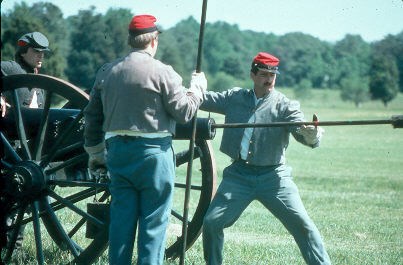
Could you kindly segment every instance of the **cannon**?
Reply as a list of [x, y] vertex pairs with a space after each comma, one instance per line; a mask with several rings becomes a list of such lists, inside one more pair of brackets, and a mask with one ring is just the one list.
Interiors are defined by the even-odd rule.
[[[83, 148], [83, 131], [84, 127], [83, 110], [88, 102], [89, 96], [79, 88], [63, 80], [45, 75], [24, 74], [26, 75], [2, 76], [2, 92], [11, 94], [11, 107], [2, 121], [1, 132], [1, 162], [0, 195], [3, 216], [14, 216], [14, 222], [5, 228], [10, 237], [9, 243], [1, 252], [1, 259], [6, 262], [12, 258], [18, 233], [22, 225], [33, 224], [37, 264], [43, 264], [47, 258], [42, 243], [47, 236], [65, 254], [68, 264], [91, 264], [106, 251], [108, 240], [108, 212], [110, 197], [108, 190], [108, 175], [92, 175], [87, 168], [88, 157]], [[186, 248], [190, 248], [200, 234], [204, 215], [214, 195], [216, 187], [216, 171], [213, 151], [209, 141], [215, 137], [215, 130], [211, 127], [215, 120], [198, 117], [193, 162], [199, 170], [194, 172], [194, 180], [191, 186], [191, 200], [187, 227]], [[182, 235], [176, 231], [181, 231], [183, 223], [183, 206], [181, 202], [185, 188], [183, 172], [190, 158], [188, 145], [181, 143], [191, 138], [191, 124], [177, 125], [174, 141], [175, 148], [187, 147], [182, 151], [175, 150], [176, 156], [177, 175], [175, 181], [174, 204], [171, 214], [171, 225], [174, 229], [168, 229], [167, 247], [165, 254], [167, 259], [176, 259], [181, 253], [183, 243]], [[45, 90], [45, 101], [43, 109], [31, 109], [18, 106], [18, 97], [15, 90], [22, 87], [39, 88]]]

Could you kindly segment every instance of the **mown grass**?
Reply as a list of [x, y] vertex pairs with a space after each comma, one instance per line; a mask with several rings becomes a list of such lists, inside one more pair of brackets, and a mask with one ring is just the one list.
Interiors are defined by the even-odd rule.
[[[320, 230], [333, 264], [350, 264], [354, 265], [371, 264], [403, 264], [403, 192], [403, 129], [393, 129], [391, 125], [374, 125], [370, 126], [349, 126], [327, 127], [320, 149], [310, 149], [292, 140], [287, 151], [288, 164], [293, 167], [293, 174], [308, 212]], [[293, 239], [281, 224], [259, 203], [253, 202], [233, 226], [225, 230], [224, 264], [305, 264]], [[368, 102], [358, 109], [351, 103], [340, 101], [337, 91], [313, 91], [311, 97], [301, 100], [301, 106], [308, 120], [316, 112], [321, 120], [389, 119], [392, 115], [403, 114], [403, 95], [401, 94], [385, 108], [380, 102]], [[23, 250], [28, 253], [24, 259], [15, 259], [17, 264], [35, 264], [32, 229], [28, 226]], [[219, 184], [223, 168], [230, 163], [230, 159], [218, 151], [222, 132], [219, 129], [213, 143], [217, 165]], [[201, 237], [186, 254], [186, 264], [204, 264]], [[44, 243], [48, 260], [47, 264], [57, 264], [61, 254], [52, 244]], [[182, 167], [178, 169], [178, 178], [183, 178], [187, 167]], [[223, 122], [223, 116], [211, 114], [218, 124]], [[98, 260], [97, 264], [107, 264], [106, 253]], [[187, 148], [187, 143], [175, 143], [177, 149]], [[284, 89], [284, 93], [293, 98], [293, 90]], [[183, 197], [175, 196], [176, 204], [183, 203]], [[167, 264], [177, 264], [178, 260], [165, 262]], [[199, 112], [199, 117], [207, 116], [207, 113]], [[195, 168], [194, 176], [198, 174]]]

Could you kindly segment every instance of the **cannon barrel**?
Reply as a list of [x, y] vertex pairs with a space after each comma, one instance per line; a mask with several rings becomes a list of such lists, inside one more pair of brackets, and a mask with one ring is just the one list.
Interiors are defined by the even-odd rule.
[[[71, 122], [78, 114], [80, 110], [72, 109], [50, 109], [49, 114], [48, 132], [47, 137], [49, 141], [57, 137], [59, 132], [63, 129], [63, 125], [66, 125], [67, 122]], [[43, 112], [43, 109], [38, 109], [21, 107], [21, 113], [24, 123], [25, 132], [29, 140], [36, 136], [40, 123]], [[7, 135], [7, 139], [14, 140], [18, 139], [14, 114], [11, 108], [3, 119], [2, 131]]]
[[[46, 149], [51, 147], [55, 142], [58, 136], [77, 116], [81, 110], [73, 109], [50, 109], [49, 111], [48, 126], [47, 133], [45, 137], [46, 143], [44, 147]], [[21, 108], [21, 111], [24, 122], [25, 133], [26, 133], [28, 139], [33, 139], [36, 135], [38, 131], [43, 111], [43, 109]], [[197, 127], [196, 138], [202, 140], [210, 140], [214, 138], [216, 130], [211, 126], [215, 124], [214, 119], [208, 118], [197, 118]], [[14, 140], [18, 139], [14, 116], [11, 109], [3, 119], [2, 132], [6, 135], [8, 139]], [[174, 139], [179, 140], [190, 140], [192, 131], [191, 122], [184, 124], [177, 124]], [[81, 141], [83, 141], [84, 122], [83, 118], [76, 129], [71, 136], [69, 140], [64, 143], [64, 146]]]
[[[216, 133], [216, 129], [212, 127], [215, 123], [214, 119], [210, 118], [200, 118], [198, 117], [196, 121], [196, 139], [199, 140], [210, 140], [214, 138]], [[188, 140], [191, 138], [192, 134], [192, 123], [190, 120], [190, 122], [183, 124], [176, 124], [176, 130], [175, 134], [174, 139], [181, 140]]]

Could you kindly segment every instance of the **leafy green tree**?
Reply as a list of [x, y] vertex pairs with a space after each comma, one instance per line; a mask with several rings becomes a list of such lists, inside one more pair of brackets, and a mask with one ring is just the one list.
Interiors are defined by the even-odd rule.
[[117, 58], [121, 57], [125, 55], [130, 51], [130, 47], [127, 43], [128, 30], [128, 26], [129, 22], [133, 16], [130, 10], [122, 8], [114, 9], [110, 8], [103, 17], [103, 19], [107, 29], [105, 32], [104, 36], [110, 40], [114, 44], [110, 48], [114, 54], [113, 56]]
[[187, 84], [190, 80], [190, 69], [189, 72], [186, 68], [186, 65], [184, 61], [183, 55], [178, 47], [177, 41], [174, 35], [170, 31], [166, 32], [163, 31], [159, 38], [159, 44], [158, 51], [156, 57], [164, 63], [173, 66], [174, 70], [180, 74], [184, 79]]
[[12, 60], [14, 60], [14, 55], [16, 50], [15, 49], [15, 45], [10, 44], [12, 43], [6, 42], [8, 43], [2, 44], [2, 55], [1, 53], [2, 58], [1, 59], [5, 61]]
[[[351, 91], [352, 83], [362, 83], [369, 78], [371, 86], [371, 96], [388, 102], [394, 95], [395, 86], [391, 83], [397, 82], [400, 91], [403, 91], [403, 31], [396, 35], [388, 35], [381, 41], [369, 44], [358, 35], [347, 35], [341, 40], [335, 43], [326, 42], [304, 33], [298, 32], [289, 33], [282, 36], [249, 30], [241, 31], [236, 24], [232, 25], [225, 22], [206, 23], [204, 38], [202, 69], [212, 80], [217, 79], [225, 83], [233, 78], [238, 84], [247, 84], [249, 79], [250, 63], [256, 53], [262, 51], [272, 53], [281, 59], [280, 68], [281, 76], [277, 80], [277, 86], [298, 87], [298, 91], [302, 91], [304, 87], [342, 89], [346, 93], [361, 98], [364, 89]], [[52, 52], [48, 54], [41, 72], [64, 78], [68, 78], [70, 82], [87, 89], [91, 87], [97, 70], [105, 63], [125, 55], [130, 49], [127, 44], [127, 25], [132, 16], [129, 9], [110, 9], [104, 14], [95, 13], [95, 7], [80, 11], [77, 15], [64, 18], [59, 8], [50, 2], [36, 2], [29, 7], [24, 1], [15, 5], [14, 9], [1, 15], [2, 60], [10, 60], [14, 57], [16, 41], [22, 34], [32, 31], [39, 31], [45, 34], [49, 39]], [[190, 17], [179, 22], [173, 27], [168, 29], [160, 36], [159, 49], [156, 58], [172, 66], [184, 79], [184, 85], [190, 81], [190, 73], [196, 68], [199, 29], [200, 25], [196, 18]], [[387, 57], [391, 65], [380, 66], [371, 61], [373, 51], [374, 58]], [[389, 82], [387, 93], [381, 94], [378, 90], [386, 91], [379, 88], [379, 82]], [[387, 74], [376, 72], [375, 68], [379, 70], [388, 69]]]
[[50, 3], [39, 2], [34, 4], [30, 7], [24, 2], [20, 4], [16, 4], [14, 8], [10, 13], [2, 15], [2, 42], [4, 46], [2, 50], [2, 60], [13, 60], [17, 41], [22, 35], [29, 32], [38, 31], [46, 35], [49, 40], [51, 52], [47, 53], [41, 72], [42, 73], [58, 77], [64, 77], [63, 72], [66, 65], [66, 58], [61, 54], [65, 54], [60, 48], [62, 41], [67, 33], [61, 10], [56, 6]]
[[380, 99], [387, 108], [387, 104], [397, 96], [399, 90], [398, 83], [398, 70], [396, 62], [391, 57], [375, 54], [371, 65], [370, 74], [370, 81], [369, 86], [372, 99], [376, 100]]
[[299, 99], [307, 99], [311, 97], [312, 95], [311, 88], [312, 90], [312, 83], [309, 79], [305, 78], [303, 79], [302, 79], [298, 85], [294, 87], [294, 92], [295, 96]]
[[312, 86], [319, 88], [323, 81], [323, 76], [330, 73], [325, 72], [326, 69], [323, 57], [326, 51], [325, 47], [320, 40], [309, 35], [297, 32], [286, 34], [280, 37], [276, 46], [274, 55], [277, 55], [280, 59], [280, 66], [281, 70], [284, 74], [281, 85], [293, 87], [298, 84], [304, 79], [308, 79], [312, 82]]
[[219, 72], [211, 79], [209, 79], [209, 89], [213, 91], [217, 91], [218, 92], [227, 90], [235, 86], [237, 86], [236, 83], [236, 79], [230, 75], [227, 74], [223, 72]]
[[[186, 19], [181, 21], [173, 28], [166, 30], [162, 29], [162, 33], [159, 38], [158, 51], [156, 55], [156, 58], [167, 64], [171, 65], [183, 78], [183, 84], [185, 85], [189, 84], [192, 71], [196, 70], [197, 48], [198, 44], [199, 24], [193, 17], [189, 17]], [[202, 57], [202, 71], [206, 72], [207, 61]]]
[[95, 13], [95, 8], [91, 7], [89, 10], [80, 10], [77, 16], [70, 17], [70, 22], [73, 26], [73, 30], [70, 37], [71, 43], [71, 51], [68, 57], [68, 64], [69, 66], [66, 71], [67, 76], [72, 83], [85, 89], [89, 89], [92, 87], [96, 73], [101, 66], [115, 58], [115, 53], [112, 48], [117, 43], [122, 42], [126, 43], [126, 40], [115, 40], [110, 37], [110, 25], [106, 25], [102, 15]]
[[395, 42], [396, 44], [394, 49], [393, 49], [395, 52], [396, 61], [399, 73], [399, 88], [400, 92], [403, 92], [403, 31], [402, 31], [394, 37]]
[[388, 56], [396, 62], [399, 73], [399, 90], [403, 93], [403, 31], [398, 34], [394, 36], [395, 35], [387, 35], [384, 39], [373, 44], [373, 49], [374, 53], [380, 54], [380, 56]]
[[337, 63], [337, 74], [335, 82], [337, 86], [341, 87], [342, 79], [349, 79], [353, 78], [363, 79], [368, 76], [369, 69], [370, 63], [371, 49], [370, 45], [363, 40], [361, 36], [355, 35], [347, 34], [344, 38], [336, 43], [334, 47], [334, 57]]
[[324, 43], [324, 51], [322, 55], [323, 61], [323, 63], [321, 67], [323, 67], [323, 74], [320, 78], [319, 81], [320, 79], [319, 87], [324, 88], [336, 89], [338, 88], [337, 84], [337, 80], [340, 75], [339, 76], [340, 69], [338, 66], [338, 62], [336, 58], [334, 57], [333, 52], [333, 47], [332, 45], [328, 43]]
[[67, 66], [67, 58], [63, 55], [67, 54], [68, 33], [66, 25], [61, 11], [58, 7], [51, 3], [40, 2], [32, 5], [31, 10], [33, 17], [37, 17], [43, 24], [45, 29], [45, 33], [49, 40], [51, 52], [50, 52], [48, 57], [44, 63], [44, 67], [49, 75], [56, 76], [56, 77], [65, 78], [64, 70]]
[[[258, 51], [268, 51], [267, 39], [271, 39], [272, 35], [268, 38], [266, 34], [254, 33], [249, 31], [245, 31], [246, 38], [243, 36], [237, 25], [233, 25], [223, 22], [217, 22], [207, 26], [205, 41], [205, 57], [208, 62], [208, 71], [213, 74], [220, 72], [226, 73], [236, 78], [245, 77], [249, 72], [252, 59]], [[256, 44], [265, 48], [252, 48]]]
[[223, 33], [214, 26], [207, 32], [206, 30], [206, 38], [204, 44], [205, 44], [204, 49], [205, 58], [209, 61], [208, 69], [210, 73], [215, 74], [222, 70], [224, 67], [224, 60], [232, 55], [228, 55], [232, 50], [231, 44], [226, 41], [223, 36]]
[[2, 14], [1, 19], [2, 19], [1, 28], [1, 35], [2, 46], [7, 47], [7, 51], [2, 49], [2, 55], [1, 53], [2, 60], [14, 60], [14, 53], [15, 55], [17, 41], [23, 34], [34, 31], [40, 31], [46, 35], [47, 31], [46, 31], [44, 26], [40, 19], [32, 14], [31, 9], [24, 1], [20, 4], [15, 4], [14, 9], [10, 13]]
[[352, 101], [355, 105], [356, 107], [360, 107], [364, 102], [368, 101], [370, 97], [368, 85], [368, 79], [362, 79], [356, 76], [351, 76], [353, 77], [343, 79], [341, 82], [341, 91], [340, 95], [343, 101]]
[[244, 71], [243, 72], [243, 68], [246, 68], [244, 64], [243, 66], [239, 57], [235, 56], [229, 56], [223, 60], [222, 71], [225, 73], [234, 77], [241, 77]]

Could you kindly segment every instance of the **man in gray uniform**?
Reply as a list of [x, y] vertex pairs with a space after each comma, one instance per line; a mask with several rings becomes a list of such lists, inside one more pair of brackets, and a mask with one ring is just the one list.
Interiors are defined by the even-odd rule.
[[[330, 264], [330, 260], [324, 246], [318, 230], [308, 215], [301, 200], [298, 190], [291, 177], [291, 168], [285, 164], [285, 151], [288, 145], [290, 133], [299, 142], [313, 148], [319, 146], [323, 130], [312, 126], [291, 127], [253, 128], [240, 129], [228, 128], [224, 129], [220, 150], [232, 158], [233, 163], [223, 170], [223, 179], [205, 216], [203, 226], [203, 244], [205, 261], [210, 265], [222, 264], [222, 254], [224, 239], [223, 230], [235, 223], [247, 206], [254, 200], [258, 200], [273, 214], [278, 218], [293, 236], [307, 264]], [[282, 122], [296, 122], [305, 121], [298, 102], [290, 100], [274, 88], [279, 63], [279, 59], [270, 54], [262, 52], [257, 54], [252, 63], [250, 76], [254, 83], [254, 90], [235, 88], [221, 93], [211, 92], [206, 93], [201, 109], [225, 115], [225, 123], [259, 123]]]
[[175, 172], [174, 157], [172, 146], [172, 137], [175, 131], [176, 122], [184, 123], [190, 121], [203, 101], [203, 93], [207, 88], [207, 82], [203, 73], [193, 74], [189, 90], [183, 87], [181, 78], [173, 69], [154, 58], [158, 45], [159, 32], [155, 24], [156, 18], [150, 15], [133, 16], [129, 26], [128, 44], [133, 48], [128, 55], [102, 67], [97, 74], [88, 105], [85, 109], [85, 148], [89, 155], [89, 168], [93, 170], [104, 165], [105, 138], [107, 152], [106, 164], [111, 180], [110, 187], [111, 197], [109, 245], [109, 263], [118, 265], [131, 264], [132, 255], [137, 225], [138, 229], [137, 252], [137, 264], [162, 264], [165, 250], [165, 234], [170, 214]]
[[[1, 61], [1, 70], [2, 76], [5, 75], [24, 74], [31, 73], [37, 74], [42, 66], [45, 52], [50, 51], [49, 46], [49, 42], [45, 35], [39, 32], [31, 32], [25, 34], [18, 39], [17, 44], [17, 49], [15, 55], [15, 61]], [[34, 88], [20, 88], [16, 90], [18, 98], [18, 104], [23, 107], [35, 108], [39, 108], [43, 107], [44, 99], [43, 94], [44, 94], [42, 89]], [[1, 117], [6, 116], [7, 108], [12, 107], [12, 94], [8, 90], [0, 95]], [[3, 229], [4, 225], [10, 226], [11, 224], [15, 222], [16, 214], [12, 214], [9, 216], [2, 216], [0, 222], [0, 237], [3, 237]], [[15, 246], [16, 248], [20, 248], [22, 246], [23, 236], [25, 225], [22, 225], [19, 232]], [[9, 231], [7, 234], [7, 242], [12, 234]], [[1, 149], [2, 155], [6, 156], [8, 154], [3, 154], [4, 149]], [[3, 222], [3, 217], [7, 217], [5, 219]], [[18, 144], [18, 140], [17, 142], [14, 144]]]

